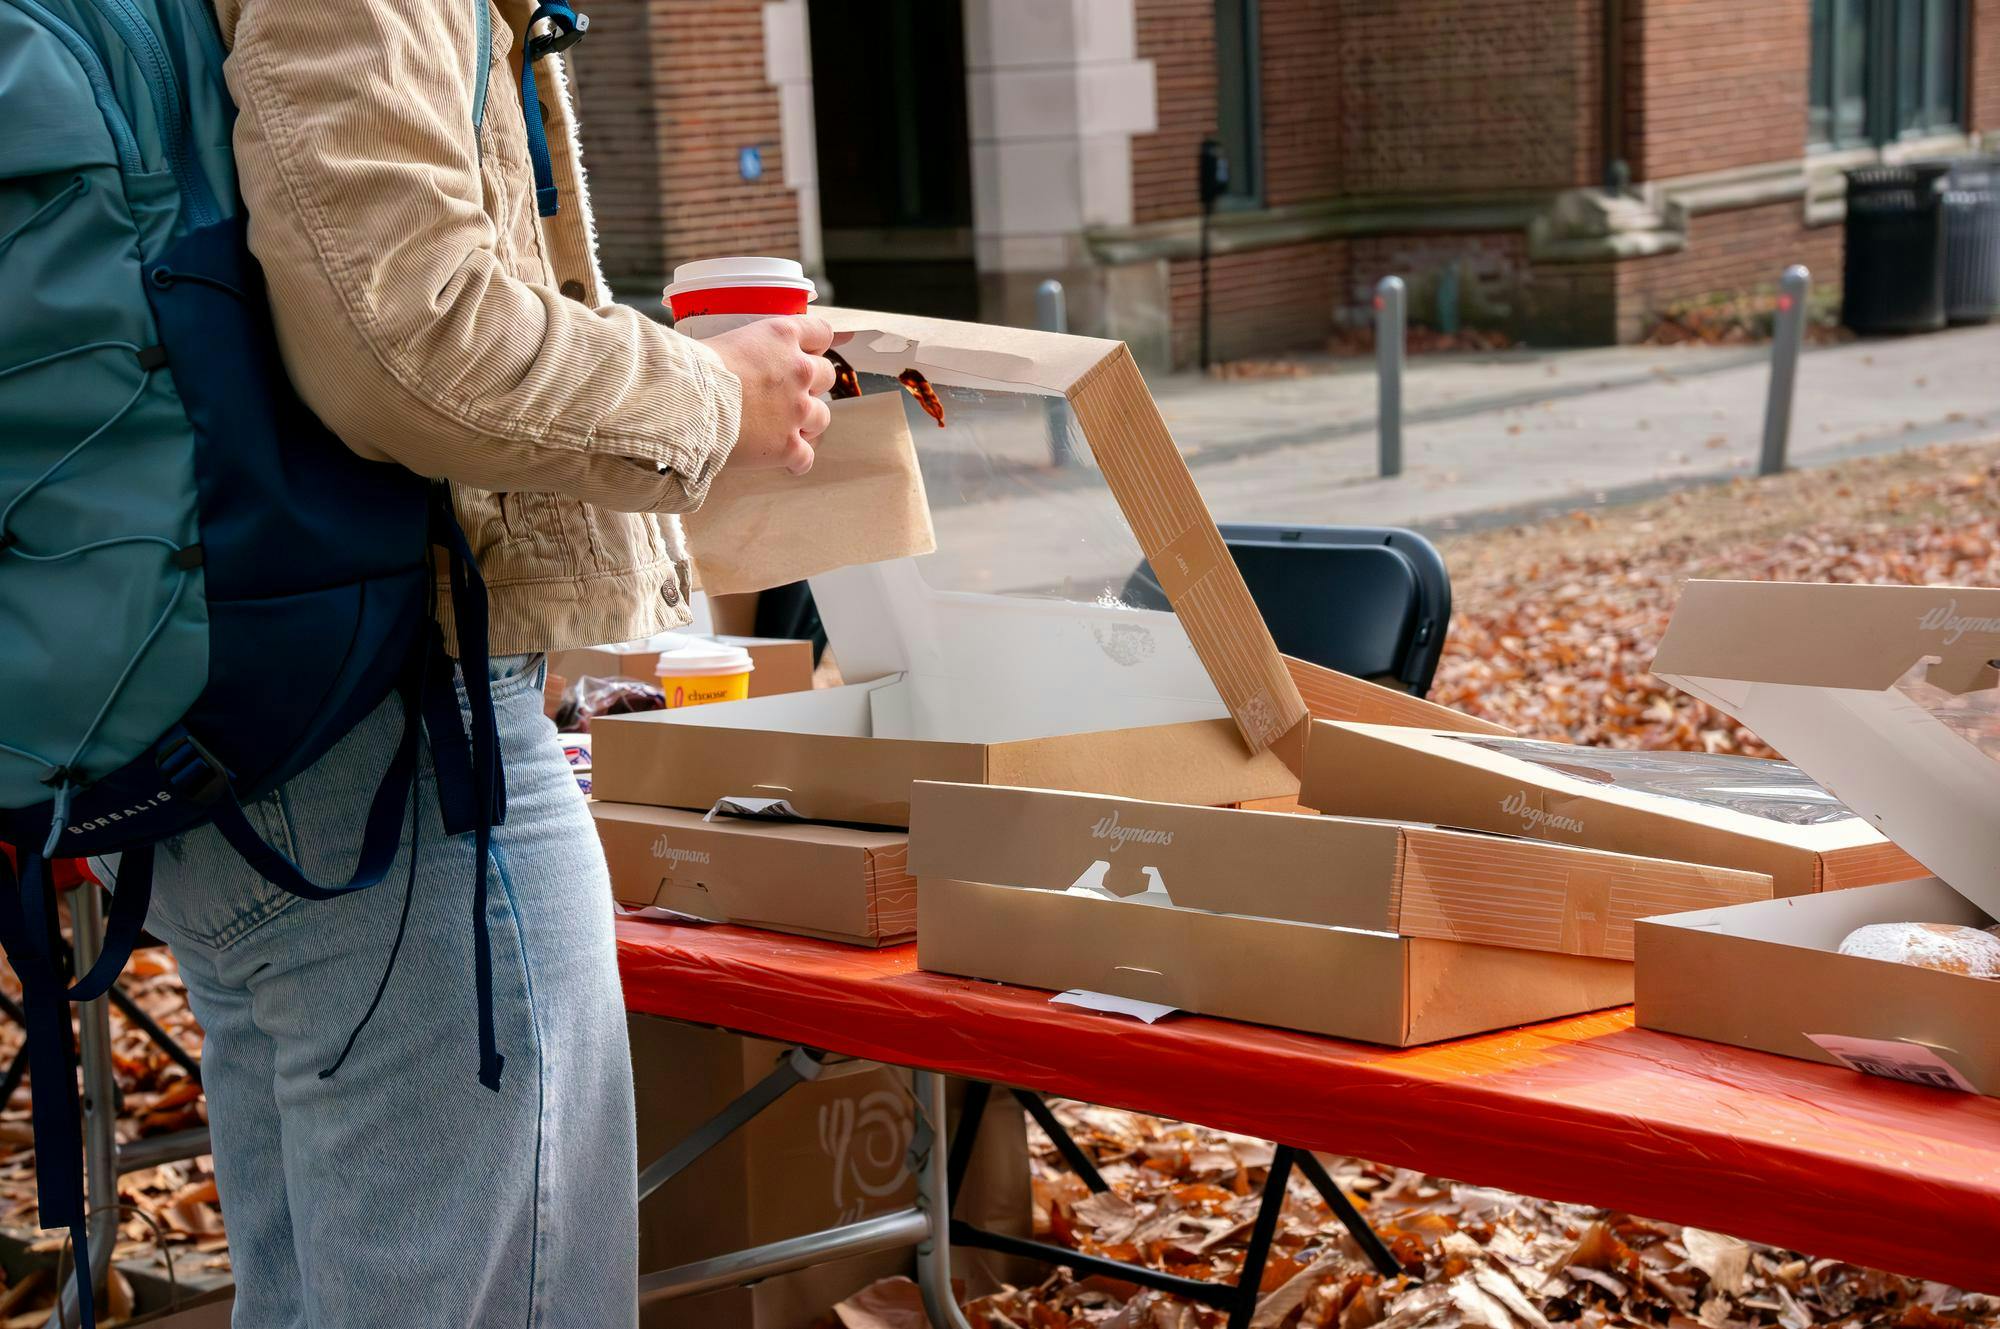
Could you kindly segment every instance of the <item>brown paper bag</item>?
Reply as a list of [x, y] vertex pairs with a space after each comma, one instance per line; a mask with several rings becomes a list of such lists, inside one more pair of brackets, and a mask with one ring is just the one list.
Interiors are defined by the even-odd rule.
[[702, 589], [711, 596], [760, 591], [844, 567], [930, 553], [937, 546], [900, 389], [831, 403], [832, 423], [816, 442], [816, 464], [806, 476], [794, 476], [781, 469], [753, 470], [725, 467], [713, 484], [703, 507], [683, 520]]

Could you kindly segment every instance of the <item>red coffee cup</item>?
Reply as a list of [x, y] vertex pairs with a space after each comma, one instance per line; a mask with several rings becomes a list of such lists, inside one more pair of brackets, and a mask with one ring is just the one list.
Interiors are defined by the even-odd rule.
[[695, 338], [712, 336], [763, 317], [804, 314], [810, 302], [816, 298], [816, 286], [796, 260], [764, 257], [730, 257], [679, 264], [662, 298], [672, 311], [677, 329]]

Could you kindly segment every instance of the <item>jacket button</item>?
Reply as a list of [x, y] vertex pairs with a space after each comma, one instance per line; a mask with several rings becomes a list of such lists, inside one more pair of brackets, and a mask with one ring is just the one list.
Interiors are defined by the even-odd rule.
[[551, 111], [548, 103], [544, 101], [538, 103], [538, 107], [540, 118], [545, 125], [551, 120]]
[[680, 598], [680, 591], [673, 580], [662, 584], [661, 593], [664, 600], [670, 605], [677, 604]]
[[561, 283], [560, 292], [563, 296], [580, 302], [584, 300], [586, 295], [585, 287], [581, 281], [573, 279]]

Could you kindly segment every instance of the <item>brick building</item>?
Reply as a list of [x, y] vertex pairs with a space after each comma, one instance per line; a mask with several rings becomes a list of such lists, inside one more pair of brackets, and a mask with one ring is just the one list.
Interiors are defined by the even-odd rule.
[[1410, 283], [1412, 318], [1500, 327], [1542, 343], [1632, 340], [1672, 303], [1770, 284], [1785, 263], [1806, 262], [1822, 286], [1839, 280], [1844, 168], [2000, 147], [2000, 0], [594, 0], [592, 39], [576, 50], [584, 133], [612, 285], [647, 303], [674, 262], [728, 252], [791, 253], [828, 278], [840, 301], [1025, 323], [1043, 277], [1065, 281], [1073, 327], [1126, 338], [1151, 365], [1191, 359], [1199, 323], [1197, 152], [1204, 137], [1220, 141], [1232, 168], [1210, 230], [1213, 350], [1223, 358], [1321, 342], [1334, 322], [1360, 318], [1375, 280], [1393, 271]]

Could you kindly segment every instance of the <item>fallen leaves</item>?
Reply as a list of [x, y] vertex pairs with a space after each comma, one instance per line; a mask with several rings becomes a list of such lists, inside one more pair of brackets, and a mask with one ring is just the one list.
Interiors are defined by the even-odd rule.
[[[2000, 1299], [1753, 1245], [1721, 1234], [1523, 1197], [1347, 1159], [1324, 1158], [1330, 1172], [1406, 1262], [1409, 1277], [1378, 1275], [1311, 1186], [1296, 1176], [1289, 1186], [1251, 1329], [1823, 1329], [1993, 1329], [2000, 1324]], [[1099, 1167], [1113, 1191], [1093, 1195], [1065, 1167], [1046, 1136], [1031, 1127], [1038, 1238], [1184, 1275], [1226, 1282], [1237, 1276], [1271, 1157], [1270, 1146], [1241, 1136], [1060, 1101], [1051, 1105]], [[964, 1307], [973, 1329], [1221, 1329], [1225, 1314], [1118, 1280], [1056, 1271], [1034, 1288], [1010, 1288]], [[843, 1302], [823, 1329], [925, 1329], [916, 1287], [892, 1278]], [[1189, 1234], [1216, 1230], [1227, 1224], [1225, 1238], [1189, 1243]], [[1247, 1190], [1225, 1183], [1247, 1175]]]
[[[1774, 289], [1730, 293], [1667, 306], [1642, 341], [1654, 345], [1745, 345], [1768, 341], [1772, 336], [1779, 307], [1779, 293]], [[1838, 324], [1838, 295], [1829, 289], [1820, 289], [1810, 299], [1810, 314], [1804, 331], [1807, 344], [1834, 344], [1853, 340], [1853, 333]]]
[[[163, 1243], [173, 1249], [174, 1266], [181, 1277], [227, 1271], [227, 1248], [211, 1158], [205, 1157], [126, 1173], [118, 1180], [122, 1215], [113, 1259], [124, 1262], [155, 1256]], [[114, 1005], [111, 1009], [112, 1059], [119, 1096], [118, 1138], [123, 1142], [198, 1127], [206, 1123], [206, 1108], [199, 1086]], [[30, 1249], [48, 1257], [63, 1248], [63, 1234], [41, 1233], [37, 1216], [29, 1091], [24, 1084], [0, 1110], [0, 1225], [30, 1241]], [[203, 1037], [190, 1012], [172, 955], [162, 947], [136, 952], [119, 984], [140, 1010], [171, 1033], [190, 1053], [199, 1058]], [[0, 1279], [0, 1329], [46, 1322], [56, 1291], [50, 1275], [30, 1272], [11, 1285]], [[111, 1327], [133, 1314], [133, 1290], [120, 1274], [107, 1307], [100, 1307], [99, 1323]], [[0, 1067], [20, 1053], [22, 1031], [11, 1021], [0, 1021]], [[11, 970], [0, 981], [9, 996], [19, 995]]]
[[1282, 357], [1268, 358], [1252, 358], [1213, 363], [1207, 368], [1209, 378], [1231, 381], [1243, 381], [1304, 378], [1315, 376], [1316, 368], [1300, 360]]
[[1431, 699], [1510, 726], [1523, 734], [1585, 744], [1771, 755], [1769, 748], [1727, 716], [1667, 687], [1650, 674], [1650, 664], [1684, 581], [1695, 577], [1906, 584], [2000, 585], [2000, 444], [1924, 451], [1686, 492], [1635, 509], [1577, 513], [1532, 527], [1464, 537], [1446, 543], [1456, 609]]
[[[1424, 354], [1459, 351], [1486, 352], [1510, 349], [1518, 344], [1512, 337], [1498, 330], [1464, 327], [1455, 332], [1447, 333], [1420, 323], [1413, 323], [1406, 327], [1405, 344], [1407, 354]], [[1338, 330], [1328, 339], [1327, 350], [1335, 356], [1372, 354], [1376, 345], [1374, 327], [1371, 322]]]

